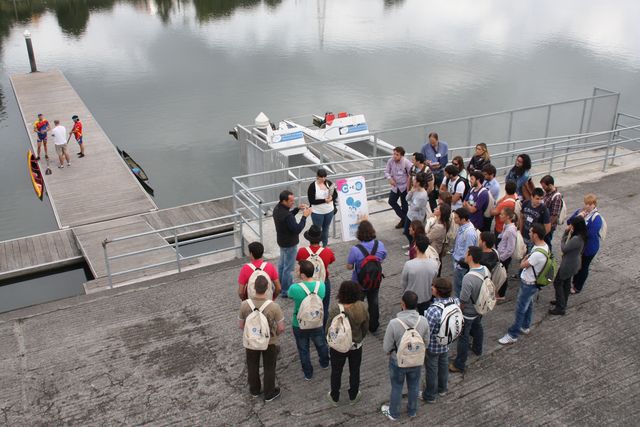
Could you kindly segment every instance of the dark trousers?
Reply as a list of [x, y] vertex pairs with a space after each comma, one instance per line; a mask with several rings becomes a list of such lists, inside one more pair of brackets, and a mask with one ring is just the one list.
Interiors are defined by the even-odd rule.
[[373, 333], [378, 330], [379, 324], [379, 289], [370, 289], [366, 290], [363, 290], [361, 299], [363, 302], [366, 296], [368, 306], [369, 322], [369, 331]]
[[437, 202], [439, 195], [439, 190], [444, 178], [444, 174], [443, 170], [438, 172], [434, 172], [434, 189], [429, 195], [429, 202], [431, 210], [434, 211], [437, 206]]
[[493, 223], [493, 217], [488, 217], [490, 218], [484, 217], [483, 218], [483, 224], [481, 228], [481, 230], [482, 232], [487, 231], [491, 231], [492, 221]]
[[348, 359], [349, 367], [349, 388], [348, 392], [350, 400], [355, 399], [359, 391], [360, 375], [360, 369], [362, 358], [362, 347], [358, 348], [360, 349], [352, 350], [346, 353], [341, 353], [330, 347], [331, 371], [331, 396], [334, 401], [339, 401], [342, 375], [343, 369], [346, 362]]
[[[503, 298], [506, 294], [506, 292], [508, 285], [509, 277], [507, 273], [507, 278], [503, 284], [498, 291], [498, 296]], [[505, 260], [501, 262], [505, 268], [508, 274], [509, 267], [512, 259], [511, 257], [510, 257]]]
[[[398, 217], [402, 220], [406, 220], [406, 215], [408, 211], [408, 204], [406, 199], [407, 191], [400, 192], [391, 190], [389, 194], [388, 204], [392, 207]], [[398, 205], [398, 200], [400, 200], [400, 205]]]
[[261, 382], [259, 372], [261, 355], [263, 360], [264, 380], [264, 395], [266, 399], [272, 398], [275, 393], [276, 368], [277, 354], [277, 346], [272, 344], [267, 349], [262, 351], [246, 349], [246, 356], [248, 372], [248, 379], [251, 395], [258, 395], [261, 391]]
[[556, 304], [556, 309], [564, 313], [566, 309], [567, 304], [570, 293], [571, 283], [571, 276], [563, 279], [556, 277], [554, 281], [555, 296]]
[[581, 268], [575, 276], [573, 276], [573, 285], [577, 293], [581, 292], [582, 289], [587, 279], [589, 272], [589, 268], [590, 264], [595, 256], [596, 255], [584, 256], [584, 254], [581, 258]]
[[470, 338], [473, 338], [472, 351], [477, 355], [481, 355], [483, 350], [483, 341], [484, 333], [482, 323], [482, 316], [478, 315], [475, 319], [469, 319], [465, 318], [462, 334], [459, 336], [457, 344], [457, 354], [454, 362], [454, 366], [464, 372], [468, 355], [469, 344]]

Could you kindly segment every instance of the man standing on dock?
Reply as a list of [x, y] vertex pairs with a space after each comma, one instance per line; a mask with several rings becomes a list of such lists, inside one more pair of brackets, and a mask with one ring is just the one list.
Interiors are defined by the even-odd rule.
[[428, 134], [428, 142], [422, 146], [421, 151], [425, 157], [426, 162], [434, 176], [435, 181], [434, 190], [430, 196], [430, 205], [432, 210], [435, 210], [437, 203], [439, 192], [439, 190], [444, 178], [444, 169], [447, 165], [448, 161], [448, 144], [443, 141], [439, 141], [439, 136], [435, 131]]
[[[277, 242], [280, 249], [280, 256], [278, 264], [278, 272], [281, 282], [282, 290], [280, 295], [284, 298], [288, 298], [288, 290], [292, 283], [292, 274], [294, 269], [297, 252], [297, 246], [299, 242], [299, 235], [305, 227], [307, 217], [312, 214], [312, 209], [303, 203], [298, 207], [294, 209], [295, 201], [294, 194], [286, 189], [279, 194], [279, 202], [273, 210], [273, 217], [276, 230]], [[295, 215], [302, 209], [303, 215], [299, 223], [295, 220]]]
[[[384, 174], [391, 187], [389, 195], [388, 203], [393, 209], [400, 220], [395, 228], [400, 229], [404, 227], [404, 223], [407, 219], [408, 205], [406, 198], [408, 189], [407, 187], [410, 179], [412, 164], [409, 160], [405, 158], [405, 151], [403, 147], [395, 147], [393, 151], [392, 157], [387, 163]], [[400, 205], [397, 204], [400, 199]]]
[[60, 124], [60, 120], [54, 120], [54, 124], [55, 126], [51, 133], [53, 141], [55, 145], [56, 152], [59, 158], [60, 164], [57, 168], [64, 168], [64, 160], [66, 159], [68, 168], [71, 166], [67, 147], [66, 128]]
[[48, 121], [44, 118], [43, 114], [38, 114], [38, 119], [34, 122], [33, 129], [37, 136], [37, 155], [36, 160], [40, 160], [41, 146], [44, 145], [45, 159], [49, 159], [48, 154], [47, 145], [48, 137], [47, 133], [50, 129], [50, 125]]
[[80, 149], [80, 153], [77, 153], [79, 158], [85, 157], [84, 151], [83, 138], [83, 129], [82, 124], [78, 116], [74, 115], [72, 118], [74, 124], [72, 129], [70, 135], [73, 134], [78, 144]]

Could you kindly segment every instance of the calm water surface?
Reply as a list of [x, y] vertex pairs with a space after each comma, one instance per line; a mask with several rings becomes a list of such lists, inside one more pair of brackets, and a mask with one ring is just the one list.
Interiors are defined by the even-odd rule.
[[[574, 0], [559, 2], [547, 0], [525, 1], [331, 0], [327, 1], [271, 0], [211, 1], [191, 0], [49, 0], [0, 0], [0, 144], [0, 240], [56, 229], [49, 203], [36, 200], [24, 164], [28, 141], [7, 76], [29, 71], [23, 32], [31, 31], [40, 70], [62, 69], [113, 142], [127, 150], [144, 166], [156, 191], [156, 203], [163, 208], [231, 193], [230, 177], [239, 173], [238, 149], [227, 131], [236, 123], [250, 123], [260, 110], [276, 121], [284, 117], [341, 110], [365, 114], [372, 128], [381, 129], [590, 95], [593, 86], [622, 91], [621, 110], [639, 113], [640, 28], [636, 21], [640, 13], [640, 3], [634, 0], [613, 2]], [[407, 148], [417, 147], [421, 141], [406, 141]], [[91, 155], [91, 141], [87, 141], [87, 153]]]

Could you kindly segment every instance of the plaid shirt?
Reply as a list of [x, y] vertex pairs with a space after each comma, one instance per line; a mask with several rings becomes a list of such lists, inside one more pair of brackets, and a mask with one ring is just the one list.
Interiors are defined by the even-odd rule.
[[441, 303], [445, 305], [450, 302], [453, 302], [460, 305], [459, 298], [435, 298], [431, 306], [426, 310], [425, 315], [428, 321], [430, 330], [430, 340], [428, 346], [428, 352], [437, 354], [449, 352], [449, 345], [442, 345], [437, 343], [436, 338], [439, 331], [442, 312], [440, 308], [435, 306], [435, 303]]
[[[562, 208], [562, 196], [556, 189], [550, 193], [545, 193], [543, 198], [543, 202], [549, 211], [550, 216], [554, 216], [558, 217]], [[556, 223], [551, 224], [552, 228], [555, 228]]]

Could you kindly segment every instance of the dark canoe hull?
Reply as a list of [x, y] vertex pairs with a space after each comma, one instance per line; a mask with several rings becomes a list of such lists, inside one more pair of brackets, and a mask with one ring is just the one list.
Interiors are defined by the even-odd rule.
[[41, 200], [43, 199], [44, 189], [44, 182], [41, 170], [38, 162], [35, 158], [32, 151], [28, 149], [27, 159], [27, 163], [30, 176], [34, 189], [38, 198]]
[[133, 174], [137, 179], [146, 192], [152, 196], [154, 196], [154, 190], [150, 187], [146, 181], [148, 181], [148, 176], [142, 168], [127, 152], [116, 147], [117, 150]]

